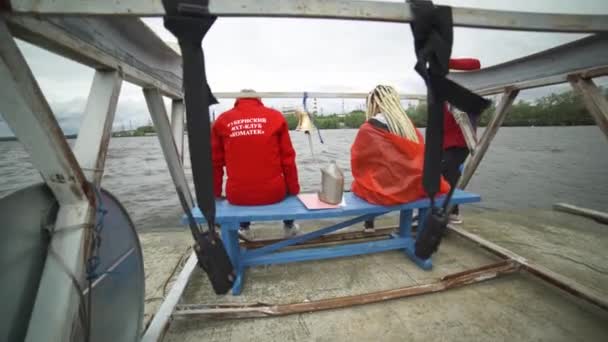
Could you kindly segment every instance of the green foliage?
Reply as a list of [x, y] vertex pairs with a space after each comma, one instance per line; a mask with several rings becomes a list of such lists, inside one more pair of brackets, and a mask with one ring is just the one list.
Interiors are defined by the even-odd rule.
[[364, 123], [366, 119], [365, 113], [364, 111], [356, 110], [358, 111], [353, 111], [343, 117], [343, 120], [345, 127], [352, 128], [358, 128]]
[[289, 130], [293, 130], [297, 127], [298, 121], [297, 116], [296, 118], [295, 114], [288, 114], [284, 116], [287, 122]]
[[326, 116], [317, 116], [314, 118], [315, 124], [318, 129], [335, 129], [340, 128], [340, 122], [339, 118], [335, 115], [330, 115]]
[[411, 105], [406, 109], [406, 112], [416, 127], [426, 127], [427, 123], [427, 108], [426, 103], [419, 103], [415, 106]]
[[[531, 103], [520, 100], [510, 108], [505, 119], [504, 126], [561, 126], [584, 125], [593, 125], [594, 121], [586, 109], [580, 97], [572, 91], [569, 91], [558, 94], [551, 94], [541, 98], [535, 103]], [[481, 125], [486, 125], [496, 109], [491, 108], [482, 117]]]
[[[321, 116], [321, 115], [314, 116], [314, 123], [317, 128], [322, 129], [336, 129], [345, 127], [352, 128], [359, 128], [365, 120], [365, 113], [362, 111], [355, 111], [343, 116], [335, 114]], [[293, 114], [286, 114], [285, 118], [288, 124], [289, 129], [292, 130], [297, 127], [297, 117]]]
[[479, 121], [478, 125], [481, 126], [487, 126], [487, 125], [492, 117], [494, 116], [496, 108], [495, 105], [497, 105], [493, 102], [489, 108], [485, 111], [482, 114]]
[[[558, 94], [553, 94], [540, 98], [534, 103], [521, 100], [512, 105], [504, 121], [503, 126], [559, 126], [582, 125], [594, 125], [595, 123], [578, 95], [572, 91]], [[359, 128], [365, 121], [365, 111], [356, 110], [344, 115], [333, 114], [322, 116], [315, 116], [315, 125], [321, 129], [350, 128]], [[415, 105], [410, 105], [405, 111], [417, 127], [427, 127], [427, 108], [426, 103], [419, 103]], [[495, 113], [496, 108], [494, 102], [491, 107], [482, 114], [479, 125], [486, 126]], [[290, 130], [297, 126], [297, 118], [291, 114], [286, 116]], [[603, 93], [608, 97], [608, 89], [604, 89]]]
[[[521, 100], [512, 105], [506, 116], [503, 126], [561, 126], [584, 125], [591, 125], [595, 124], [579, 96], [571, 90], [563, 93], [548, 95], [539, 99], [534, 103]], [[408, 114], [412, 119], [417, 127], [422, 127], [426, 126], [426, 104], [419, 104], [416, 106], [410, 106], [407, 110]], [[482, 114], [479, 124], [481, 126], [486, 126], [494, 115], [496, 108], [494, 102], [491, 107]], [[608, 92], [604, 91], [607, 96]]]
[[142, 126], [140, 127], [139, 127], [134, 131], [133, 136], [143, 136], [148, 133], [155, 133], [155, 129], [154, 126]]

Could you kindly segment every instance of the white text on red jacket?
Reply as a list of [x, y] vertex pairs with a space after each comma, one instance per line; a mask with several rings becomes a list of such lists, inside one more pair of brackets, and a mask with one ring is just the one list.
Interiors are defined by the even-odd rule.
[[250, 136], [255, 135], [264, 135], [265, 133], [264, 128], [267, 122], [267, 118], [248, 118], [246, 119], [242, 119], [234, 120], [227, 125], [230, 129], [231, 132], [229, 136], [230, 137]]

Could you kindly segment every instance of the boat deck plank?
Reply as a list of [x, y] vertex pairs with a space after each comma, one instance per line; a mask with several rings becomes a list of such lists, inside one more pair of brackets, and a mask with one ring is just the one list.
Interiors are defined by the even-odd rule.
[[[339, 310], [281, 317], [239, 320], [212, 320], [180, 319], [173, 321], [164, 341], [347, 341], [379, 340], [385, 341], [422, 340], [478, 341], [503, 340], [570, 341], [574, 340], [595, 341], [608, 337], [608, 314], [530, 275], [518, 273], [487, 282], [441, 293]], [[240, 296], [215, 296], [203, 271], [195, 270], [181, 303], [249, 303], [253, 302], [288, 303], [362, 293], [431, 282], [444, 275], [491, 263], [497, 260], [493, 255], [454, 235], [449, 235], [434, 258], [436, 265], [431, 272], [422, 270], [411, 263], [403, 262], [404, 254], [396, 251], [368, 255], [252, 268], [247, 277], [252, 280]], [[575, 277], [581, 283], [608, 295], [608, 274], [604, 273], [602, 260], [606, 260], [608, 240], [604, 227], [592, 220], [548, 210], [474, 213], [465, 209], [464, 228], [566, 276]], [[257, 238], [268, 238], [282, 235], [281, 224], [253, 224]], [[162, 253], [146, 251], [158, 248], [158, 244], [147, 244], [148, 234], [153, 242], [165, 233], [142, 233], [145, 256], [163, 257]], [[188, 238], [178, 238], [172, 233], [166, 233], [165, 244], [183, 244]], [[302, 224], [303, 231], [311, 231], [325, 223], [309, 221]], [[395, 225], [398, 217], [379, 218], [378, 225]], [[185, 245], [171, 249], [178, 255]], [[181, 237], [188, 237], [188, 232], [183, 228]]]

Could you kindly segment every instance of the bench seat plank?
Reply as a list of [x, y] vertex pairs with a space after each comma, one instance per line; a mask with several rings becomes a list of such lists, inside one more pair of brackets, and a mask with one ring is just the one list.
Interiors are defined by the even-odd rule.
[[[346, 206], [341, 208], [320, 210], [308, 210], [296, 196], [290, 196], [276, 204], [260, 206], [239, 206], [233, 205], [224, 200], [217, 200], [216, 205], [216, 220], [218, 224], [226, 222], [263, 221], [288, 220], [309, 220], [371, 214], [381, 214], [393, 211], [398, 211], [412, 209], [428, 208], [430, 204], [429, 198], [421, 199], [416, 201], [394, 206], [384, 206], [368, 203], [351, 192], [344, 193]], [[452, 198], [452, 203], [460, 204], [480, 202], [480, 195], [460, 190], [456, 190]], [[195, 219], [198, 223], [204, 223], [205, 219], [198, 208], [194, 208], [192, 212]], [[437, 205], [441, 205], [445, 196], [437, 197]], [[185, 215], [182, 219], [182, 224], [188, 224]]]

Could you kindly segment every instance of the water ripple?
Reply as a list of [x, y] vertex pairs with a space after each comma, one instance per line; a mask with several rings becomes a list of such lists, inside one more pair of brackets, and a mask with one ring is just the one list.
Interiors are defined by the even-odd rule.
[[[483, 201], [477, 208], [497, 209], [531, 207], [536, 208], [549, 208], [555, 202], [568, 202], [600, 210], [608, 210], [608, 156], [605, 139], [598, 128], [593, 127], [559, 127], [503, 128], [499, 131], [487, 155], [469, 185], [469, 189], [482, 195]], [[177, 225], [181, 212], [172, 182], [156, 137], [118, 138], [111, 140], [103, 185], [121, 200], [139, 228], [171, 226]], [[311, 155], [307, 137], [300, 132], [292, 132], [292, 141], [296, 150], [301, 187], [306, 192], [316, 191], [320, 187], [321, 177], [320, 168], [334, 159], [345, 172], [347, 190], [353, 180], [350, 171], [350, 148], [357, 130], [329, 130], [322, 132], [325, 141], [323, 145], [313, 136], [315, 156]], [[29, 184], [40, 182], [41, 178], [30, 162], [27, 154], [18, 142], [0, 142], [0, 197]], [[189, 156], [185, 157], [185, 173], [190, 182], [192, 178]]]

